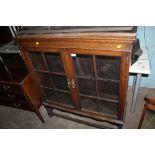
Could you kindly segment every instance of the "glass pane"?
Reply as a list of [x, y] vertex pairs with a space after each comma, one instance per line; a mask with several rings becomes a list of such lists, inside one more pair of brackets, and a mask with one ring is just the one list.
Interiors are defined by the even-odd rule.
[[121, 61], [120, 57], [116, 57], [104, 56], [96, 56], [96, 60], [97, 74], [98, 77], [106, 79], [112, 79], [119, 80], [120, 75], [118, 74], [120, 74], [119, 69], [120, 71], [120, 59]]
[[75, 68], [76, 76], [85, 77], [94, 77], [93, 66], [93, 57], [89, 55], [81, 55], [71, 54], [74, 56], [72, 56]]
[[83, 110], [91, 111], [98, 112], [98, 108], [97, 101], [98, 103], [97, 99], [93, 99], [85, 97], [80, 96], [80, 100], [81, 106]]
[[53, 72], [64, 73], [64, 70], [60, 55], [59, 53], [45, 53], [44, 56], [45, 54], [46, 61], [50, 72]]
[[96, 84], [94, 79], [82, 78], [77, 78], [77, 83], [80, 94], [88, 95], [95, 96], [96, 96]]
[[56, 88], [56, 89], [65, 90], [69, 90], [66, 76], [52, 75], [51, 75], [54, 85]]
[[46, 70], [46, 69], [43, 58], [40, 52], [29, 52], [29, 56], [32, 64], [34, 68], [35, 69], [42, 70]]
[[118, 106], [117, 108], [117, 103], [108, 102], [108, 101], [99, 100], [99, 109], [100, 113], [102, 113], [106, 114], [113, 115], [117, 116], [117, 112], [118, 108], [117, 110]]
[[98, 80], [99, 86], [99, 95], [100, 97], [112, 99], [117, 100], [118, 99], [119, 89], [119, 83], [118, 82], [114, 82], [108, 81]]
[[52, 82], [51, 82], [49, 74], [36, 72], [36, 75], [40, 85], [41, 86], [52, 88], [53, 86], [52, 87]]
[[66, 105], [73, 106], [74, 104], [70, 96], [70, 93], [66, 93], [55, 91], [51, 89], [49, 89], [43, 88], [44, 93], [45, 97], [46, 102], [47, 101], [51, 101], [52, 102], [61, 104]]
[[107, 114], [110, 115], [117, 116], [117, 103], [115, 103], [107, 101], [100, 100], [84, 97], [80, 96], [80, 99], [82, 110], [90, 111], [94, 112], [98, 112], [103, 114]]

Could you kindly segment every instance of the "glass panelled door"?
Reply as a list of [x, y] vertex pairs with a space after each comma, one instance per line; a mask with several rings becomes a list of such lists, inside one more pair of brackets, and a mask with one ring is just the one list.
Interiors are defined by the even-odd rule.
[[64, 66], [63, 62], [61, 58], [60, 51], [54, 50], [56, 51], [46, 52], [28, 52], [29, 57], [34, 70], [36, 72], [36, 76], [38, 80], [40, 86], [43, 92], [45, 101], [51, 102], [57, 104], [61, 104], [66, 106], [73, 107], [74, 105], [74, 104], [71, 98], [71, 94], [69, 89], [67, 81], [67, 77], [65, 73]]
[[71, 51], [71, 54], [72, 60], [74, 64], [75, 76], [77, 84], [77, 88], [79, 92], [80, 102], [81, 106], [81, 110], [107, 114], [117, 116], [118, 107], [119, 85], [120, 73], [120, 69], [121, 57], [107, 56], [98, 55], [82, 54], [78, 54], [78, 51], [74, 52], [75, 51]]

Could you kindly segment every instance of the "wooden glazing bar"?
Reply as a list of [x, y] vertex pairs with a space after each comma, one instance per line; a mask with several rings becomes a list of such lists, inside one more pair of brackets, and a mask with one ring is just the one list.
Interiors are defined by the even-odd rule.
[[70, 94], [70, 92], [68, 91], [61, 90], [56, 88], [54, 89], [49, 87], [41, 86], [39, 87], [43, 88], [53, 90], [64, 93]]
[[47, 73], [48, 75], [49, 71], [34, 69], [32, 69], [36, 72], [43, 73]]
[[107, 82], [112, 82], [119, 83], [119, 80], [111, 79], [107, 79], [98, 77], [92, 78], [94, 77], [82, 76], [77, 76], [79, 75], [75, 76], [78, 78], [85, 79], [95, 80], [95, 79]]
[[[41, 52], [41, 54], [43, 58], [43, 60], [47, 71], [48, 70], [49, 72], [49, 69], [45, 58], [44, 53]], [[55, 86], [52, 78], [49, 73], [50, 80], [55, 91]]]
[[51, 73], [48, 69], [47, 71], [43, 70], [34, 69], [34, 71], [42, 73], [48, 73], [52, 75], [62, 76], [66, 76], [65, 75], [64, 73], [52, 72]]
[[67, 105], [60, 102], [53, 101], [48, 99], [46, 99], [46, 103], [43, 104], [47, 105], [51, 107], [53, 106], [56, 107], [54, 106], [58, 107], [57, 106], [63, 109], [64, 108], [69, 108], [73, 109], [74, 107], [71, 105]]
[[89, 98], [94, 99], [96, 99], [106, 101], [117, 103], [118, 103], [118, 100], [109, 99], [107, 98], [95, 97], [93, 96], [80, 94], [80, 96]]
[[[97, 74], [96, 63], [96, 59], [94, 54], [93, 57], [93, 69], [95, 78], [96, 90], [96, 95], [98, 99], [99, 97], [99, 84], [97, 78]], [[99, 101], [97, 98], [97, 105], [98, 113], [100, 110], [99, 105]]]
[[98, 98], [99, 96], [99, 86], [97, 78], [97, 74], [96, 63], [95, 55], [93, 55], [93, 66], [94, 74], [96, 82], [96, 94]]
[[50, 74], [53, 75], [62, 76], [66, 76], [65, 73], [52, 72], [49, 71]]

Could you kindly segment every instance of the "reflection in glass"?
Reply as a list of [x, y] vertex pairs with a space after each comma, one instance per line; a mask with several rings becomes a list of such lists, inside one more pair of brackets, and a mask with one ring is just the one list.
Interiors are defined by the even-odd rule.
[[29, 52], [29, 55], [33, 68], [39, 70], [46, 70], [46, 69], [43, 58], [40, 52]]
[[78, 87], [80, 94], [89, 95], [96, 96], [96, 91], [95, 86], [96, 88], [95, 80], [94, 79], [82, 78], [77, 78]]
[[41, 86], [52, 88], [53, 86], [52, 87], [52, 82], [51, 82], [49, 74], [36, 72], [37, 78], [40, 85]]
[[88, 55], [75, 55], [77, 56], [73, 57], [73, 60], [75, 68], [76, 75], [82, 77], [94, 77], [93, 66], [93, 60], [92, 56]]
[[68, 85], [67, 81], [66, 76], [65, 76], [51, 75], [54, 85], [56, 89], [65, 90], [69, 91]]
[[98, 110], [97, 99], [93, 99], [85, 97], [80, 96], [80, 101], [82, 109], [85, 110], [96, 112], [98, 112]]
[[106, 101], [102, 100], [99, 100], [98, 105], [99, 103], [99, 112], [102, 113], [106, 114], [111, 115], [117, 116], [117, 109], [118, 111], [117, 107], [118, 109], [118, 104], [116, 103]]
[[54, 103], [56, 103], [64, 105], [68, 105], [73, 107], [74, 104], [71, 98], [70, 93], [66, 93], [57, 91], [55, 91], [51, 89], [42, 88], [45, 96], [44, 97], [46, 101], [50, 101]]
[[106, 79], [112, 79], [119, 80], [120, 75], [118, 74], [120, 74], [119, 69], [120, 71], [120, 57], [116, 57], [104, 56], [96, 56], [96, 60], [97, 74], [98, 77]]
[[119, 83], [117, 82], [108, 81], [98, 80], [99, 86], [99, 96], [102, 98], [117, 99], [118, 99], [119, 89]]
[[50, 72], [64, 73], [64, 70], [60, 55], [59, 53], [46, 53], [44, 54], [46, 59], [47, 65], [48, 67]]

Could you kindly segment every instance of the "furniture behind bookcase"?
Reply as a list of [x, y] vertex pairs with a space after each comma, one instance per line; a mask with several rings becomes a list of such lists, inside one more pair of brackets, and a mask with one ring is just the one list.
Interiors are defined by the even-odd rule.
[[0, 48], [0, 105], [13, 107], [16, 108], [32, 111], [36, 113], [42, 121], [44, 121], [39, 111], [40, 106], [42, 101], [38, 86], [35, 81], [33, 72], [29, 73], [21, 56], [20, 55], [18, 47], [12, 42], [6, 45], [5, 45]]

